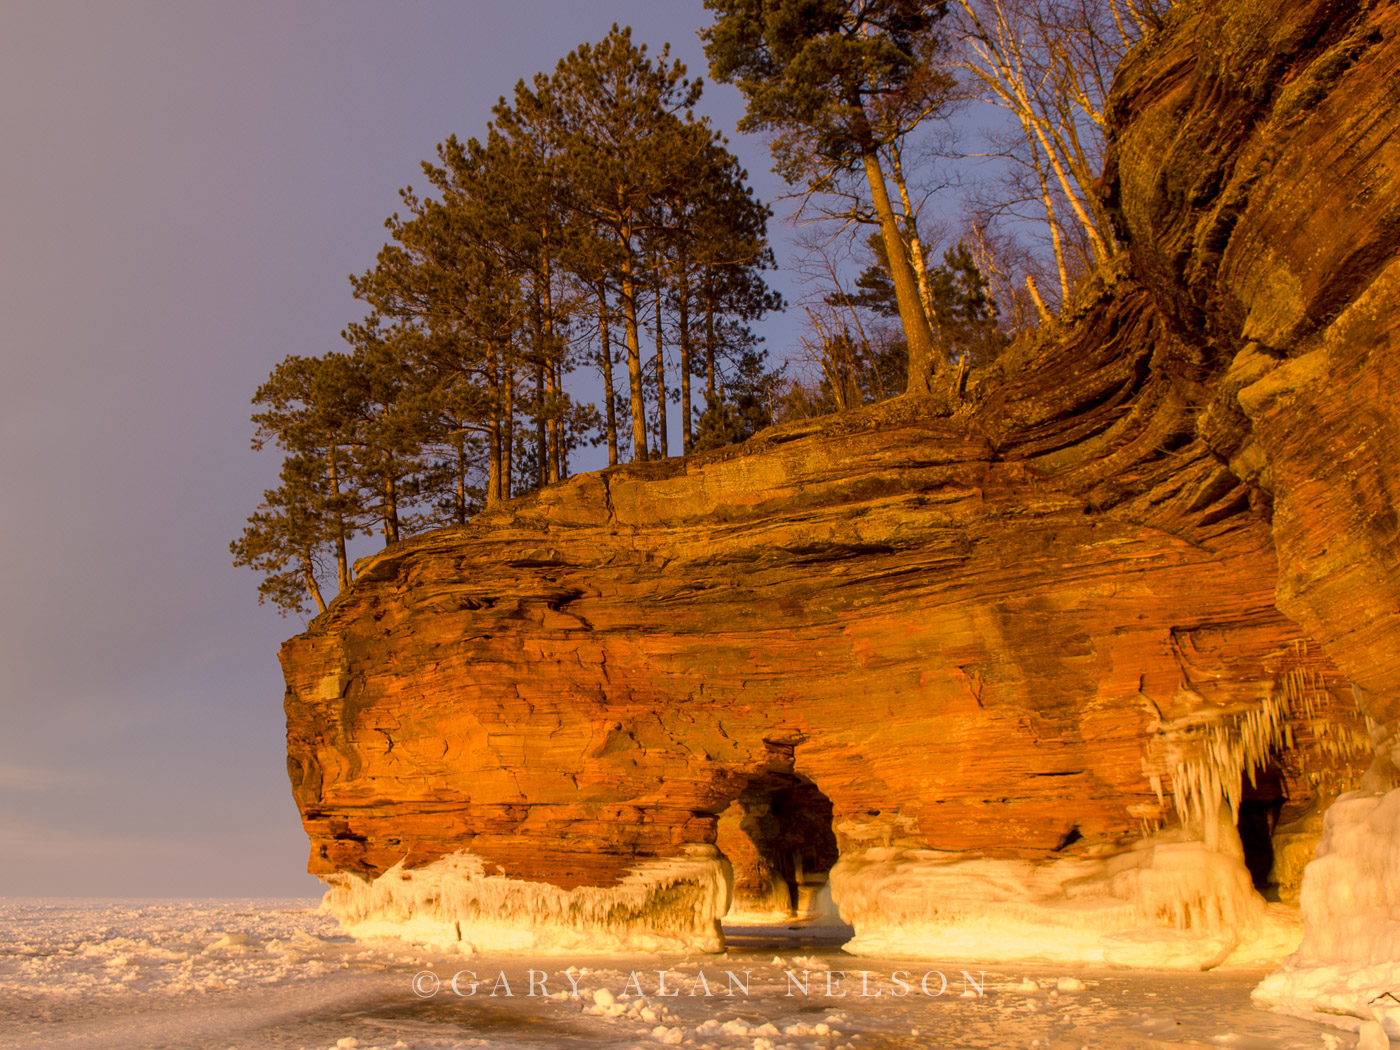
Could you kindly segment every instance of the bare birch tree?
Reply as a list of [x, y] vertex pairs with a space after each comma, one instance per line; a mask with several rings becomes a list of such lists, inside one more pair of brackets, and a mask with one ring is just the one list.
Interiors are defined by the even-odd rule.
[[[1018, 144], [1001, 155], [1021, 168], [1020, 184], [1030, 187], [1048, 230], [1060, 306], [1069, 300], [1077, 270], [1088, 270], [1107, 261], [1118, 252], [1110, 222], [1091, 185], [1103, 168], [1106, 123], [1105, 108], [1114, 70], [1133, 46], [1159, 24], [1168, 0], [955, 0], [958, 63], [974, 91], [1010, 115]], [[1047, 312], [1041, 290], [1031, 278], [1027, 288], [1043, 313]], [[1078, 245], [1084, 245], [1079, 266], [1074, 258]]]

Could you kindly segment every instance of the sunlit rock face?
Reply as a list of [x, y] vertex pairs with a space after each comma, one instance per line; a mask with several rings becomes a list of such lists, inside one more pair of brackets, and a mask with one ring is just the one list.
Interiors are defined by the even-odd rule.
[[1368, 710], [1388, 722], [1400, 714], [1400, 553], [1396, 541], [1400, 368], [1395, 349], [1400, 340], [1400, 110], [1394, 89], [1400, 72], [1400, 11], [1393, 5], [1354, 4], [1348, 0], [1271, 0], [1262, 4], [1194, 4], [1179, 12], [1171, 32], [1128, 64], [1116, 84], [1115, 195], [1136, 271], [1147, 278], [1155, 301], [1183, 336], [1232, 359], [1229, 384], [1250, 422], [1246, 440], [1217, 446], [1239, 473], [1266, 488], [1274, 500], [1272, 523], [1280, 558], [1278, 606], [1324, 644], [1331, 658], [1369, 695]]
[[1301, 880], [1301, 906], [1308, 930], [1297, 954], [1255, 994], [1263, 1004], [1322, 1019], [1383, 1020], [1390, 1035], [1400, 1037], [1400, 1008], [1392, 998], [1400, 982], [1400, 825], [1394, 748], [1400, 701], [1400, 586], [1397, 528], [1400, 351], [1400, 98], [1400, 9], [1393, 5], [1275, 1], [1261, 5], [1205, 5], [1183, 13], [1173, 34], [1129, 65], [1119, 82], [1119, 202], [1137, 273], [1150, 274], [1156, 300], [1177, 330], [1230, 348], [1239, 404], [1249, 421], [1247, 442], [1224, 450], [1242, 476], [1252, 476], [1273, 498], [1272, 526], [1280, 565], [1276, 605], [1314, 637], [1354, 685], [1357, 701], [1373, 720], [1376, 760], [1360, 785], [1327, 811], [1325, 833]]
[[311, 842], [311, 871], [335, 878], [340, 909], [361, 928], [430, 926], [433, 940], [533, 950], [580, 943], [570, 930], [620, 943], [715, 948], [723, 912], [810, 911], [828, 893], [857, 930], [852, 950], [937, 955], [947, 943], [1003, 958], [1070, 958], [1193, 967], [1287, 952], [1299, 934], [1251, 888], [1272, 879], [1284, 898], [1295, 895], [1327, 801], [1356, 784], [1372, 750], [1354, 696], [1388, 727], [1399, 673], [1393, 459], [1397, 281], [1396, 7], [1274, 1], [1273, 5], [1179, 5], [1168, 26], [1120, 75], [1106, 197], [1131, 251], [1083, 294], [1072, 317], [979, 377], [952, 417], [906, 402], [773, 430], [737, 448], [577, 477], [461, 527], [412, 539], [362, 564], [356, 585], [284, 649], [291, 781]]

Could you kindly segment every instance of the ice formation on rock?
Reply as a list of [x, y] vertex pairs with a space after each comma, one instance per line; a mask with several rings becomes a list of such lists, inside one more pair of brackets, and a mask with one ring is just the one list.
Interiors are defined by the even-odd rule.
[[713, 847], [689, 846], [684, 857], [641, 862], [615, 886], [563, 888], [487, 873], [481, 858], [461, 852], [410, 870], [398, 864], [371, 882], [350, 874], [329, 875], [325, 906], [351, 935], [362, 939], [395, 938], [448, 950], [552, 953], [586, 948], [592, 951], [723, 951], [719, 920], [729, 908], [733, 879], [729, 864]]
[[[1097, 847], [1087, 855], [1037, 863], [929, 850], [877, 848], [844, 854], [830, 875], [834, 898], [857, 935], [845, 948], [858, 955], [924, 957], [941, 954], [989, 959], [1095, 962], [1129, 966], [1204, 969], [1225, 963], [1276, 962], [1298, 945], [1302, 924], [1291, 908], [1267, 904], [1254, 887], [1236, 826], [1243, 790], [1281, 749], [1294, 747], [1292, 726], [1301, 720], [1310, 724], [1310, 750], [1339, 760], [1339, 769], [1351, 770], [1356, 749], [1353, 741], [1315, 726], [1314, 698], [1323, 687], [1297, 668], [1287, 671], [1261, 699], [1219, 705], [1184, 685], [1169, 712], [1149, 725], [1144, 771], [1162, 799], [1166, 780], [1180, 824], [1164, 830], [1150, 824], [1142, 840], [1120, 848]], [[1301, 827], [1291, 832], [1279, 864], [1286, 869], [1311, 852], [1321, 828]]]
[[1273, 751], [1283, 743], [1289, 700], [1277, 689], [1256, 703], [1224, 707], [1213, 704], [1186, 688], [1178, 698], [1191, 706], [1187, 714], [1149, 724], [1150, 742], [1145, 771], [1158, 794], [1162, 798], [1161, 769], [1169, 770], [1174, 806], [1182, 821], [1202, 830], [1208, 844], [1216, 849], [1215, 834], [1219, 826], [1220, 802], [1227, 802], [1232, 820], [1237, 819], [1245, 776], [1251, 781]]
[[1145, 820], [1142, 840], [1118, 847], [1096, 846], [1083, 855], [1039, 862], [925, 850], [881, 848], [845, 853], [830, 874], [834, 899], [857, 935], [845, 948], [855, 954], [924, 957], [940, 954], [988, 959], [1096, 962], [1136, 967], [1206, 969], [1225, 963], [1256, 964], [1280, 961], [1300, 943], [1303, 921], [1292, 907], [1267, 903], [1255, 889], [1237, 827], [1244, 787], [1288, 751], [1317, 795], [1315, 805], [1277, 838], [1273, 869], [1281, 879], [1296, 879], [1322, 833], [1320, 814], [1329, 800], [1358, 781], [1357, 757], [1365, 747], [1352, 724], [1330, 724], [1318, 711], [1330, 698], [1326, 681], [1303, 665], [1308, 651], [1300, 645], [1286, 668], [1258, 698], [1213, 702], [1185, 681], [1169, 708], [1148, 725], [1142, 769], [1164, 803], [1169, 793], [1178, 820], [1163, 830], [1164, 814]]
[[[1254, 890], [1248, 873], [1234, 852], [1214, 850], [1178, 827], [1120, 851], [1038, 864], [1022, 860], [977, 858], [925, 850], [870, 849], [857, 856], [844, 856], [832, 872], [833, 891], [843, 917], [856, 928], [856, 937], [844, 947], [853, 954], [894, 957], [934, 957], [1105, 963], [1116, 965], [1206, 970], [1223, 962], [1280, 957], [1296, 944], [1300, 931], [1284, 910], [1267, 905]], [[1227, 843], [1232, 830], [1225, 827], [1218, 836]]]
[[1259, 1005], [1357, 1030], [1363, 1022], [1379, 1022], [1392, 1038], [1400, 1038], [1400, 789], [1380, 790], [1391, 777], [1388, 741], [1380, 741], [1377, 762], [1359, 790], [1342, 795], [1327, 811], [1316, 857], [1305, 869], [1300, 902], [1306, 930], [1300, 949], [1253, 992]]

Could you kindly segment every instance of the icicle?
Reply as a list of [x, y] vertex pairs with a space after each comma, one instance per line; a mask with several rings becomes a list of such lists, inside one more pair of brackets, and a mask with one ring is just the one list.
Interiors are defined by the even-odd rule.
[[[1350, 725], [1335, 723], [1327, 718], [1330, 702], [1325, 679], [1313, 669], [1296, 665], [1281, 675], [1272, 690], [1252, 705], [1216, 710], [1199, 704], [1189, 715], [1158, 725], [1143, 767], [1160, 799], [1162, 772], [1171, 775], [1173, 804], [1183, 820], [1205, 828], [1212, 827], [1221, 802], [1228, 803], [1232, 817], [1237, 820], [1245, 776], [1256, 787], [1259, 773], [1276, 750], [1299, 747], [1295, 725], [1303, 726], [1306, 733], [1301, 745], [1316, 757], [1304, 763], [1309, 779], [1334, 785], [1337, 791], [1351, 789], [1356, 760], [1371, 752], [1369, 735]], [[1305, 641], [1294, 644], [1294, 656], [1302, 661], [1309, 655]]]

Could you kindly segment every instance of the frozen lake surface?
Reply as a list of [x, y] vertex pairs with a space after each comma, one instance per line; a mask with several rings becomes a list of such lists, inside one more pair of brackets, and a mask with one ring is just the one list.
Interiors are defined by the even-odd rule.
[[845, 956], [839, 930], [731, 929], [728, 955], [575, 957], [446, 956], [396, 945], [354, 943], [310, 900], [191, 900], [103, 901], [0, 899], [0, 1048], [110, 1050], [270, 1048], [408, 1050], [702, 1047], [753, 1050], [864, 1048], [1112, 1048], [1219, 1047], [1246, 1050], [1329, 1050], [1356, 1046], [1356, 1035], [1254, 1009], [1248, 996], [1262, 972], [1158, 973], [970, 963], [956, 960], [914, 963]]

